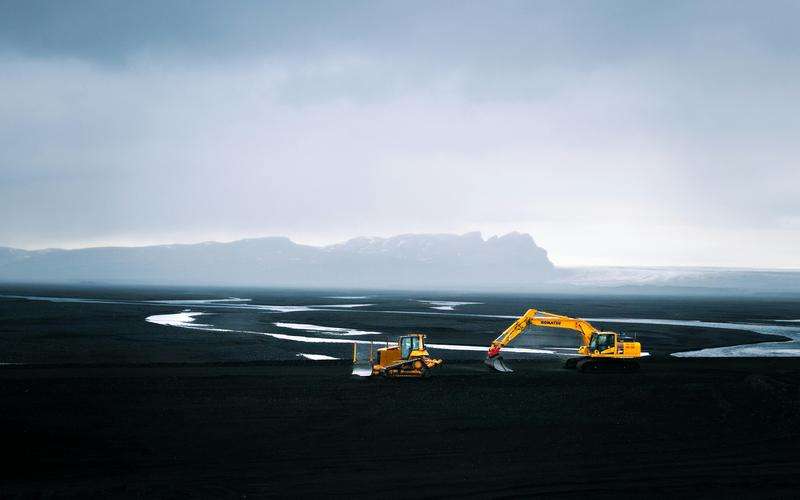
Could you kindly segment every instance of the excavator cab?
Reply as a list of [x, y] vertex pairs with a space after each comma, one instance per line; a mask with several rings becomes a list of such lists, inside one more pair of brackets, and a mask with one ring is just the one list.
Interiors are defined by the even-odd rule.
[[629, 359], [641, 357], [641, 344], [634, 339], [626, 337], [614, 332], [598, 332], [593, 334], [587, 346], [582, 346], [579, 350], [580, 354], [595, 358], [624, 358]]
[[609, 355], [616, 352], [617, 334], [606, 332], [601, 332], [593, 335], [589, 344], [589, 353], [596, 353], [605, 354], [607, 350]]
[[597, 332], [592, 335], [588, 344], [580, 347], [579, 352], [585, 358], [570, 358], [565, 363], [566, 368], [577, 368], [582, 371], [610, 370], [615, 371], [636, 371], [640, 368], [635, 359], [641, 357], [641, 344], [634, 339], [628, 338], [614, 332]]

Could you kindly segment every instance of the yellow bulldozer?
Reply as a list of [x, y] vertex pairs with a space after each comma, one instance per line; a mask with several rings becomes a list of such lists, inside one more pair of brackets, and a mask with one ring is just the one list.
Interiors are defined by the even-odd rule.
[[642, 355], [641, 344], [633, 339], [627, 338], [617, 332], [599, 331], [586, 320], [564, 316], [533, 309], [529, 309], [494, 340], [489, 348], [485, 363], [498, 372], [513, 372], [500, 355], [502, 349], [525, 331], [530, 326], [569, 329], [580, 333], [581, 343], [578, 352], [579, 356], [568, 358], [564, 364], [565, 368], [576, 368], [582, 372], [601, 371], [638, 371], [639, 365], [637, 361]]
[[367, 377], [380, 375], [386, 377], [402, 377], [421, 378], [429, 376], [431, 370], [441, 365], [442, 360], [431, 358], [425, 347], [425, 335], [418, 333], [414, 333], [399, 337], [396, 345], [390, 346], [387, 341], [387, 346], [373, 351], [371, 343], [368, 359], [363, 360], [359, 359], [357, 345], [353, 344], [353, 375]]

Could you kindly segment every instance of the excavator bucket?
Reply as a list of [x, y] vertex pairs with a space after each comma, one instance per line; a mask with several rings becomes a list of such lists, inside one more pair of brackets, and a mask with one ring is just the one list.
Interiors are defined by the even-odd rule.
[[487, 357], [484, 362], [488, 366], [494, 370], [500, 372], [506, 373], [514, 371], [509, 367], [501, 356], [497, 356], [495, 357]]

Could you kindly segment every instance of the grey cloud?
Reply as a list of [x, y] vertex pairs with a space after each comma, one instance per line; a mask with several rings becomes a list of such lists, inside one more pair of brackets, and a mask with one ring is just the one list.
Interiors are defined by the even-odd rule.
[[281, 234], [324, 242], [362, 234], [483, 230], [487, 232], [530, 231], [558, 262], [562, 255], [574, 264], [601, 258], [602, 263], [713, 263], [736, 236], [771, 247], [764, 256], [755, 242], [736, 249], [725, 264], [793, 265], [791, 246], [800, 242], [789, 230], [800, 211], [798, 157], [800, 82], [796, 3], [653, 2], [16, 2], [0, 1], [0, 244], [31, 247], [62, 244], [164, 242]]
[[439, 1], [396, 2], [368, 1], [341, 2], [318, 0], [301, 1], [144, 1], [134, 2], [94, 0], [67, 2], [5, 0], [0, 6], [0, 47], [34, 55], [71, 57], [103, 61], [123, 61], [137, 53], [159, 51], [197, 57], [261, 56], [319, 50], [356, 50], [420, 60], [445, 56], [453, 63], [476, 61], [512, 65], [532, 61], [565, 62], [572, 57], [581, 62], [605, 62], [640, 55], [678, 53], [688, 50], [702, 50], [705, 34], [739, 33], [775, 49], [796, 51], [798, 37], [793, 22], [800, 10], [795, 2], [748, 3], [715, 1], [655, 3], [626, 0], [606, 2], [510, 1], [487, 2]]

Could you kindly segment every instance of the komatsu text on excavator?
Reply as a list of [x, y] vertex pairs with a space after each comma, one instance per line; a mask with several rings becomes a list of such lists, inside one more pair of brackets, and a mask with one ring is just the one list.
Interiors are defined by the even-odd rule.
[[495, 370], [502, 372], [512, 372], [500, 354], [501, 349], [506, 346], [525, 331], [530, 326], [569, 329], [580, 333], [581, 343], [577, 353], [581, 356], [567, 359], [564, 366], [568, 368], [576, 368], [583, 372], [604, 370], [623, 371], [637, 371], [640, 367], [636, 360], [642, 356], [640, 342], [627, 338], [616, 332], [599, 331], [586, 320], [558, 315], [534, 309], [530, 309], [499, 335], [489, 347], [485, 363]]

